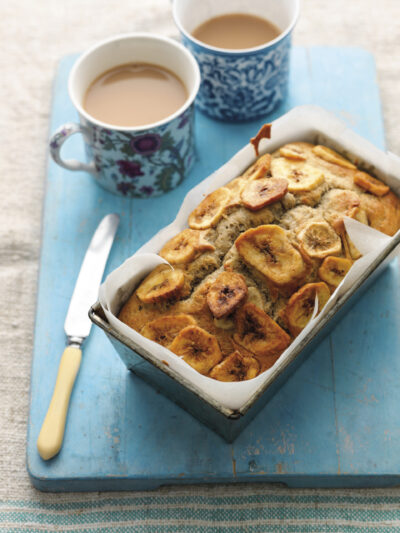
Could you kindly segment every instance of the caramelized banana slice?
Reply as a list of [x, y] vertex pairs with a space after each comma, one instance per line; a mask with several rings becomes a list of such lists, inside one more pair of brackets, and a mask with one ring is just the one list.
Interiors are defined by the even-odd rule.
[[329, 255], [336, 255], [341, 253], [342, 247], [341, 239], [331, 226], [326, 221], [311, 221], [299, 232], [298, 237], [301, 243], [302, 248], [309, 257], [320, 259], [327, 257]]
[[273, 355], [278, 355], [284, 351], [290, 343], [290, 337], [278, 324], [263, 311], [251, 303], [247, 303], [237, 311], [235, 317], [236, 332], [233, 337], [235, 342], [257, 356], [262, 357]]
[[318, 271], [319, 277], [331, 286], [336, 288], [341, 282], [344, 278], [350, 269], [353, 263], [350, 259], [338, 257], [326, 257]]
[[173, 269], [167, 265], [161, 265], [157, 267], [145, 278], [137, 289], [136, 293], [138, 298], [144, 303], [153, 303], [165, 300], [176, 299], [179, 295], [184, 284], [184, 275], [182, 271], [178, 269]]
[[265, 177], [269, 171], [271, 167], [271, 154], [265, 154], [259, 158], [251, 167], [249, 167], [243, 175], [243, 178], [250, 180], [254, 180]]
[[288, 191], [295, 194], [310, 191], [316, 188], [325, 180], [321, 170], [302, 161], [295, 161], [289, 160], [283, 157], [279, 157], [271, 161], [271, 171], [273, 177], [287, 179], [288, 181]]
[[295, 144], [288, 144], [280, 148], [279, 152], [282, 157], [293, 160], [303, 161], [307, 158], [306, 154], [302, 151], [300, 147]]
[[315, 155], [326, 161], [340, 166], [346, 168], [353, 169], [358, 168], [352, 163], [343, 157], [333, 150], [325, 146], [317, 145], [312, 150]]
[[206, 241], [203, 236], [201, 231], [189, 229], [185, 229], [165, 244], [159, 254], [162, 257], [172, 264], [185, 264], [190, 262], [200, 253], [207, 251], [214, 251], [215, 247]]
[[307, 268], [300, 253], [290, 242], [287, 236], [287, 231], [276, 225], [263, 225], [256, 228], [249, 229], [240, 235], [235, 243], [238, 252], [245, 262], [259, 271], [275, 284], [280, 285], [285, 285], [302, 278], [306, 273]]
[[218, 342], [216, 338], [203, 329], [197, 326], [189, 326], [181, 330], [169, 347], [171, 351], [180, 356], [191, 366], [201, 374], [207, 374], [217, 364], [221, 361], [222, 356]]
[[225, 187], [230, 190], [231, 194], [227, 207], [232, 206], [241, 205], [241, 193], [247, 181], [241, 177], [239, 177], [228, 183]]
[[256, 377], [260, 369], [260, 366], [258, 362], [254, 357], [242, 355], [238, 350], [237, 349], [212, 369], [209, 375], [214, 379], [225, 382], [231, 382], [248, 380]]
[[286, 193], [288, 189], [288, 182], [286, 179], [278, 178], [261, 178], [259, 179], [250, 181], [241, 192], [241, 197], [243, 205], [252, 211], [256, 211], [281, 199]]
[[147, 338], [160, 344], [165, 347], [169, 346], [181, 330], [188, 326], [197, 324], [195, 320], [192, 316], [184, 314], [174, 315], [162, 316], [148, 323], [141, 329], [140, 333]]
[[348, 250], [346, 250], [346, 257], [351, 256], [349, 257], [355, 260], [359, 259], [362, 255], [355, 245], [346, 232], [346, 233], [345, 237]]
[[225, 187], [221, 187], [207, 196], [189, 216], [189, 226], [193, 229], [206, 229], [216, 225], [222, 216], [224, 209], [229, 202], [231, 194], [230, 190]]
[[360, 187], [377, 196], [383, 196], [389, 192], [390, 188], [382, 182], [375, 178], [364, 172], [359, 171], [354, 174], [354, 183]]
[[308, 323], [312, 316], [315, 305], [315, 297], [318, 296], [318, 313], [320, 312], [327, 302], [330, 296], [330, 292], [328, 286], [322, 282], [316, 283], [309, 283], [300, 288], [297, 292], [293, 294], [289, 300], [285, 310], [285, 314], [289, 329], [293, 336], [297, 336]]
[[344, 218], [337, 218], [333, 220], [332, 225], [337, 234], [340, 236], [342, 244], [343, 244], [344, 252], [346, 258], [350, 259], [352, 258], [352, 254], [350, 250], [351, 248], [353, 251], [353, 253], [358, 254], [357, 258], [361, 256], [355, 246], [350, 239], [347, 233], [344, 222]]
[[214, 317], [219, 318], [225, 317], [233, 312], [234, 309], [240, 305], [247, 295], [247, 285], [242, 275], [232, 272], [222, 272], [217, 278], [208, 291], [207, 296], [207, 303]]

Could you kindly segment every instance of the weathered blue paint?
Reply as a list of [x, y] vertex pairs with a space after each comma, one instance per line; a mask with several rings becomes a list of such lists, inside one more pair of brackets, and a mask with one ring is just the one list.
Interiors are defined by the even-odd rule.
[[[400, 389], [397, 378], [400, 374], [399, 346], [400, 274], [397, 265], [392, 265], [362, 297], [331, 334], [296, 372], [234, 443], [228, 444], [185, 412], [126, 370], [113, 348], [100, 329], [94, 328], [84, 346], [83, 363], [73, 392], [63, 449], [51, 462], [42, 462], [36, 450], [36, 440], [48, 405], [64, 343], [63, 323], [77, 274], [91, 235], [102, 216], [112, 210], [121, 214], [121, 223], [106, 271], [114, 269], [159, 229], [172, 220], [185, 193], [196, 183], [216, 169], [248, 141], [265, 119], [238, 125], [215, 122], [199, 114], [196, 118], [198, 159], [189, 178], [175, 190], [162, 197], [146, 200], [119, 198], [97, 187], [88, 174], [68, 172], [49, 162], [43, 225], [43, 238], [32, 370], [31, 401], [27, 455], [28, 469], [35, 486], [45, 491], [147, 489], [170, 483], [259, 481], [282, 482], [292, 486], [386, 486], [400, 483]], [[376, 75], [372, 56], [360, 49], [325, 48], [294, 49], [289, 100], [266, 120], [272, 120], [295, 105], [310, 103], [319, 104], [334, 112], [358, 132], [382, 149], [384, 137]], [[74, 57], [67, 57], [61, 63], [55, 83], [51, 130], [76, 117], [66, 92], [66, 82]], [[65, 156], [78, 158], [84, 154], [80, 138], [73, 138], [65, 148]]]

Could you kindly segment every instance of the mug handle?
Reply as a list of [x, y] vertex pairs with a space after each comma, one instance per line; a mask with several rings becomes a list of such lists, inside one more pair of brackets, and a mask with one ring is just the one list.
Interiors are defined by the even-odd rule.
[[93, 161], [87, 164], [76, 160], [70, 159], [66, 160], [62, 159], [60, 154], [61, 148], [65, 141], [73, 134], [80, 133], [83, 135], [88, 135], [88, 132], [86, 128], [80, 124], [71, 122], [65, 124], [56, 130], [56, 132], [51, 136], [49, 145], [50, 149], [50, 155], [56, 163], [62, 167], [72, 171], [85, 171], [96, 175], [95, 165]]

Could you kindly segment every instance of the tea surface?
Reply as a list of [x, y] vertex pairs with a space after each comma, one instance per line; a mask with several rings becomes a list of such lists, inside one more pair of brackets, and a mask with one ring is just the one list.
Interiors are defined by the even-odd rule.
[[187, 92], [183, 83], [175, 74], [164, 68], [156, 65], [132, 63], [118, 66], [105, 72], [95, 79], [89, 87], [84, 98], [83, 107], [91, 116], [98, 120], [114, 126], [131, 127], [146, 125], [159, 121], [175, 113], [185, 102], [187, 98]]
[[219, 48], [232, 49], [244, 49], [259, 46], [268, 42], [276, 38], [281, 32], [278, 27], [266, 19], [253, 15], [236, 13], [238, 14], [228, 14], [212, 18], [203, 23], [194, 30], [192, 34], [195, 38], [205, 43]]

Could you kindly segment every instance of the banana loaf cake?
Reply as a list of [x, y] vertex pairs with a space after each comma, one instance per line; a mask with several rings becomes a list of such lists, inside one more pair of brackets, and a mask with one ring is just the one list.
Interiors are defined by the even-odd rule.
[[250, 379], [270, 368], [311, 319], [317, 297], [319, 313], [360, 254], [345, 231], [343, 217], [348, 216], [391, 236], [400, 228], [400, 201], [388, 186], [326, 146], [293, 141], [272, 154], [264, 154], [239, 177], [208, 195], [189, 216], [188, 227], [165, 244], [158, 254], [170, 264], [157, 267], [138, 286], [119, 312], [119, 319], [145, 336], [173, 352], [200, 373], [221, 381], [238, 381]]

